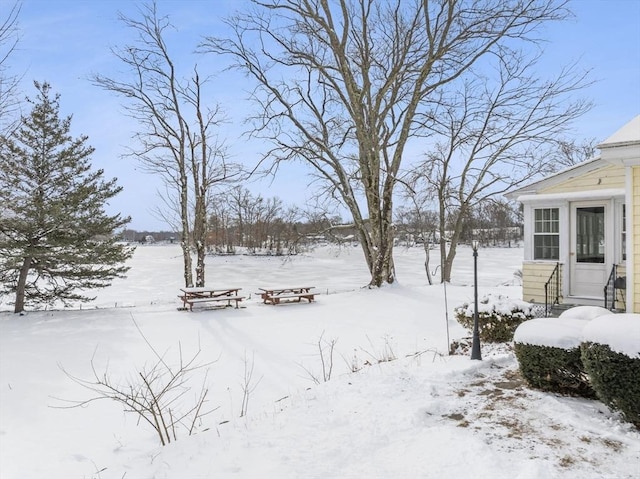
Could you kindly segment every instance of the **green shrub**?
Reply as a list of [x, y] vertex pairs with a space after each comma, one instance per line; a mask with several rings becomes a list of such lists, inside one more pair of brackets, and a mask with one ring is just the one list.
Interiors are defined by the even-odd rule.
[[581, 359], [581, 352], [580, 347], [565, 349], [558, 347], [523, 344], [515, 342], [514, 348], [521, 372], [528, 385], [536, 389], [567, 395], [589, 398], [595, 398], [595, 392], [590, 384], [589, 378], [584, 369]]
[[[479, 301], [478, 310], [478, 318], [480, 338], [483, 342], [508, 342], [512, 340], [514, 332], [521, 323], [533, 317], [531, 304], [523, 301], [510, 299], [504, 296], [486, 295]], [[474, 304], [465, 303], [453, 309], [458, 322], [466, 328], [473, 330], [474, 314]]]
[[625, 419], [640, 429], [640, 357], [633, 358], [621, 353], [615, 352], [607, 345], [590, 342], [586, 342], [581, 345], [581, 355], [585, 370], [589, 374], [593, 388], [599, 399], [611, 409], [620, 412]]

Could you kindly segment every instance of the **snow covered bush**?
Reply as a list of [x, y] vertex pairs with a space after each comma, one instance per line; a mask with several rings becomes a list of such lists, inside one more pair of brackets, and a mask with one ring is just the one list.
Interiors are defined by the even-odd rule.
[[540, 318], [527, 321], [518, 326], [514, 334], [514, 349], [521, 373], [527, 383], [533, 388], [565, 395], [595, 398], [595, 392], [591, 386], [588, 376], [582, 364], [580, 347], [583, 329], [589, 321], [570, 318]]
[[[485, 342], [511, 342], [515, 330], [522, 322], [533, 317], [532, 304], [519, 300], [511, 299], [505, 296], [488, 294], [479, 300], [478, 311], [478, 316], [480, 339]], [[465, 303], [453, 309], [458, 322], [466, 328], [472, 329], [474, 320], [474, 303]]]
[[559, 316], [560, 319], [579, 319], [585, 321], [589, 321], [596, 318], [604, 315], [608, 315], [613, 314], [610, 310], [599, 306], [576, 306], [562, 312]]
[[625, 420], [630, 422], [640, 429], [640, 314], [617, 314], [595, 318], [585, 327], [583, 336], [584, 341], [581, 347], [582, 361], [591, 381], [598, 398], [611, 409], [620, 412]]

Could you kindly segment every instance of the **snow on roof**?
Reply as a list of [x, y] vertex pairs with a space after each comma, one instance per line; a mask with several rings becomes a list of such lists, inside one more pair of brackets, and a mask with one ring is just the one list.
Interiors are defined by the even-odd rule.
[[636, 143], [640, 143], [640, 114], [614, 133], [597, 147], [601, 149], [609, 147], [619, 146]]

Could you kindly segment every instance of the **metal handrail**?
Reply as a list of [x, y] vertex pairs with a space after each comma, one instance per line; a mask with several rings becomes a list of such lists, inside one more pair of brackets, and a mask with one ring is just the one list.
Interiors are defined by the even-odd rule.
[[[559, 304], [560, 278], [560, 263], [558, 262], [555, 267], [551, 275], [546, 283], [544, 287], [545, 291], [545, 317], [549, 317], [551, 313], [551, 309], [553, 305]], [[553, 299], [553, 301], [550, 305], [550, 299]]]
[[[617, 290], [623, 290], [625, 286], [619, 286], [619, 282], [620, 284], [624, 283], [624, 278], [618, 278], [618, 266], [614, 264], [611, 270], [611, 274], [609, 274], [609, 278], [604, 286], [604, 307], [611, 311], [616, 311]], [[611, 303], [609, 303], [609, 298], [611, 298]]]

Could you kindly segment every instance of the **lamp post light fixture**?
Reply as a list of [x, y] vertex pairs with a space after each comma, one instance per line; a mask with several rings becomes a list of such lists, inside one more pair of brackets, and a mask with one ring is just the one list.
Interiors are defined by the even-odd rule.
[[477, 273], [478, 241], [473, 239], [472, 244], [474, 263], [474, 319], [473, 334], [472, 345], [471, 360], [482, 360], [481, 353], [479, 333], [478, 314], [478, 280]]

